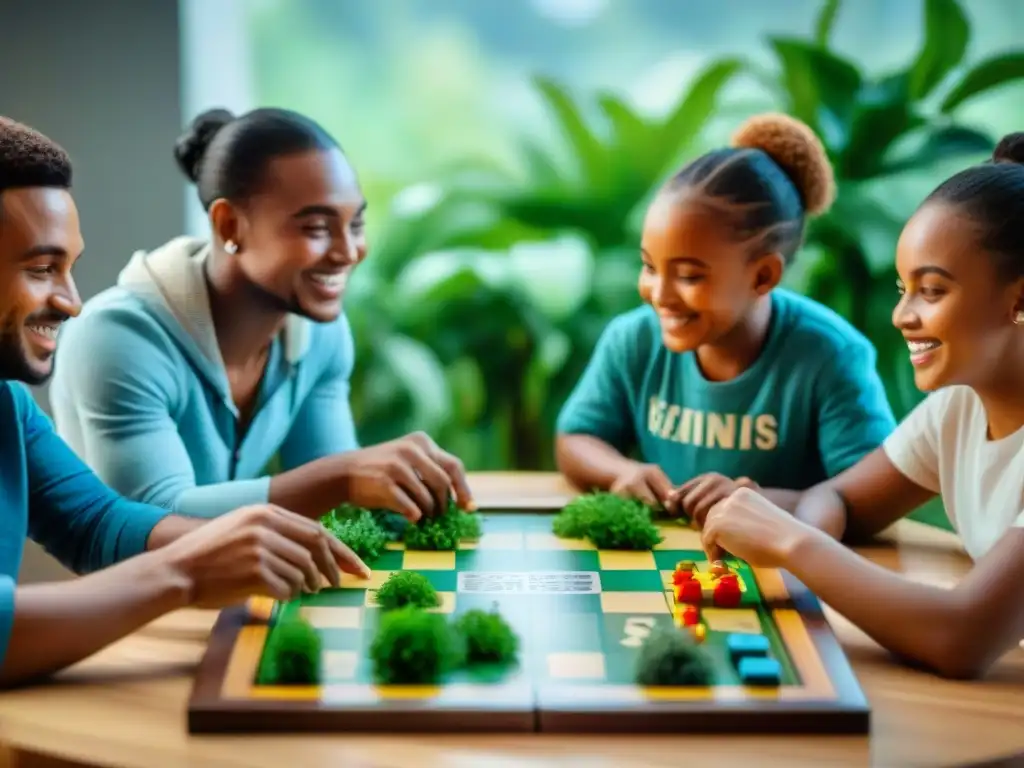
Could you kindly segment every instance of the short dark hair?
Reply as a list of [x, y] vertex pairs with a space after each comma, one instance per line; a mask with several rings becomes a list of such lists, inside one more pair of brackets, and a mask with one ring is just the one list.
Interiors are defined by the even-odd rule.
[[999, 143], [989, 161], [961, 171], [939, 185], [925, 200], [922, 206], [931, 202], [938, 202], [954, 206], [980, 225], [981, 237], [980, 244], [995, 260], [1000, 276], [1010, 280], [1024, 276], [1024, 131], [1006, 135]]
[[0, 192], [10, 189], [32, 187], [47, 187], [70, 189], [72, 182], [72, 165], [68, 154], [60, 145], [36, 130], [22, 123], [0, 116]]
[[284, 109], [260, 108], [237, 117], [225, 109], [211, 109], [197, 116], [175, 144], [174, 155], [180, 168], [196, 185], [201, 203], [206, 210], [216, 200], [222, 198], [241, 203], [259, 189], [268, 162], [275, 157], [314, 150], [340, 149], [339, 144], [316, 122], [298, 113]]
[[684, 191], [696, 193], [698, 200], [727, 216], [737, 239], [751, 242], [755, 253], [779, 252], [788, 264], [802, 243], [806, 219], [827, 210], [836, 196], [833, 170], [822, 143], [807, 125], [787, 115], [771, 113], [753, 117], [746, 121], [732, 137], [732, 146], [712, 151], [691, 162], [675, 174], [666, 187], [673, 192]]

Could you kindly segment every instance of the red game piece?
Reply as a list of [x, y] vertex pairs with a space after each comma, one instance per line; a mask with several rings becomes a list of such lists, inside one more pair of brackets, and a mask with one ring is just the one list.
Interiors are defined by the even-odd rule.
[[699, 581], [692, 579], [676, 586], [675, 591], [676, 601], [681, 603], [700, 604], [703, 599], [703, 590]]
[[719, 607], [728, 608], [735, 607], [740, 604], [741, 596], [741, 592], [739, 588], [738, 581], [734, 578], [724, 577], [716, 584], [713, 595], [714, 604]]
[[681, 617], [683, 626], [693, 626], [699, 623], [700, 617], [700, 612], [698, 607], [692, 604], [688, 604], [683, 609]]
[[690, 581], [694, 579], [692, 571], [678, 570], [673, 573], [673, 582], [675, 585], [679, 585], [687, 581]]

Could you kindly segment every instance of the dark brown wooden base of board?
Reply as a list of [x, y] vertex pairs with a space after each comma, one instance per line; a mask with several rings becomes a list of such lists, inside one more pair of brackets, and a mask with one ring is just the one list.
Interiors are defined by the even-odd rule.
[[620, 710], [563, 712], [555, 711], [540, 711], [538, 719], [538, 730], [545, 733], [666, 734], [685, 734], [692, 735], [705, 733], [746, 735], [764, 734], [811, 735], [866, 735], [870, 733], [870, 713], [808, 709], [804, 708], [782, 709], [770, 712], [722, 708], [697, 711]]
[[534, 712], [512, 712], [441, 710], [396, 711], [385, 708], [364, 711], [352, 710], [341, 711], [325, 709], [314, 703], [289, 703], [286, 707], [268, 702], [266, 708], [246, 703], [243, 708], [233, 710], [228, 703], [209, 710], [193, 709], [188, 714], [188, 728], [190, 734], [269, 733], [462, 733], [531, 733], [537, 731], [537, 718]]

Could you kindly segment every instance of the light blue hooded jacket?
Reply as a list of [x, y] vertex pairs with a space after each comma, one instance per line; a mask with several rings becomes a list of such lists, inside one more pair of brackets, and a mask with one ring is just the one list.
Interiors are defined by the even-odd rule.
[[210, 246], [204, 241], [182, 236], [151, 252], [136, 252], [114, 286], [87, 302], [80, 316], [65, 324], [59, 340], [50, 397], [57, 432], [107, 484], [129, 498], [195, 516], [213, 517], [244, 505], [267, 502], [270, 482], [266, 467], [276, 454], [284, 471], [319, 458], [359, 447], [348, 398], [349, 380], [355, 358], [350, 325], [343, 313], [335, 322], [320, 324], [290, 315], [285, 330], [274, 340], [249, 430], [239, 438], [238, 417], [214, 331], [203, 267]]

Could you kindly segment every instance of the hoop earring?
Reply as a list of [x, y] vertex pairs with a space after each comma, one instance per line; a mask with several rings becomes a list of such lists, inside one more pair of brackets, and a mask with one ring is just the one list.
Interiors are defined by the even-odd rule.
[[[225, 251], [228, 253], [233, 255], [237, 252], [238, 248], [237, 244], [233, 240], [228, 240], [225, 244]], [[1024, 316], [1024, 313], [1021, 314]]]

